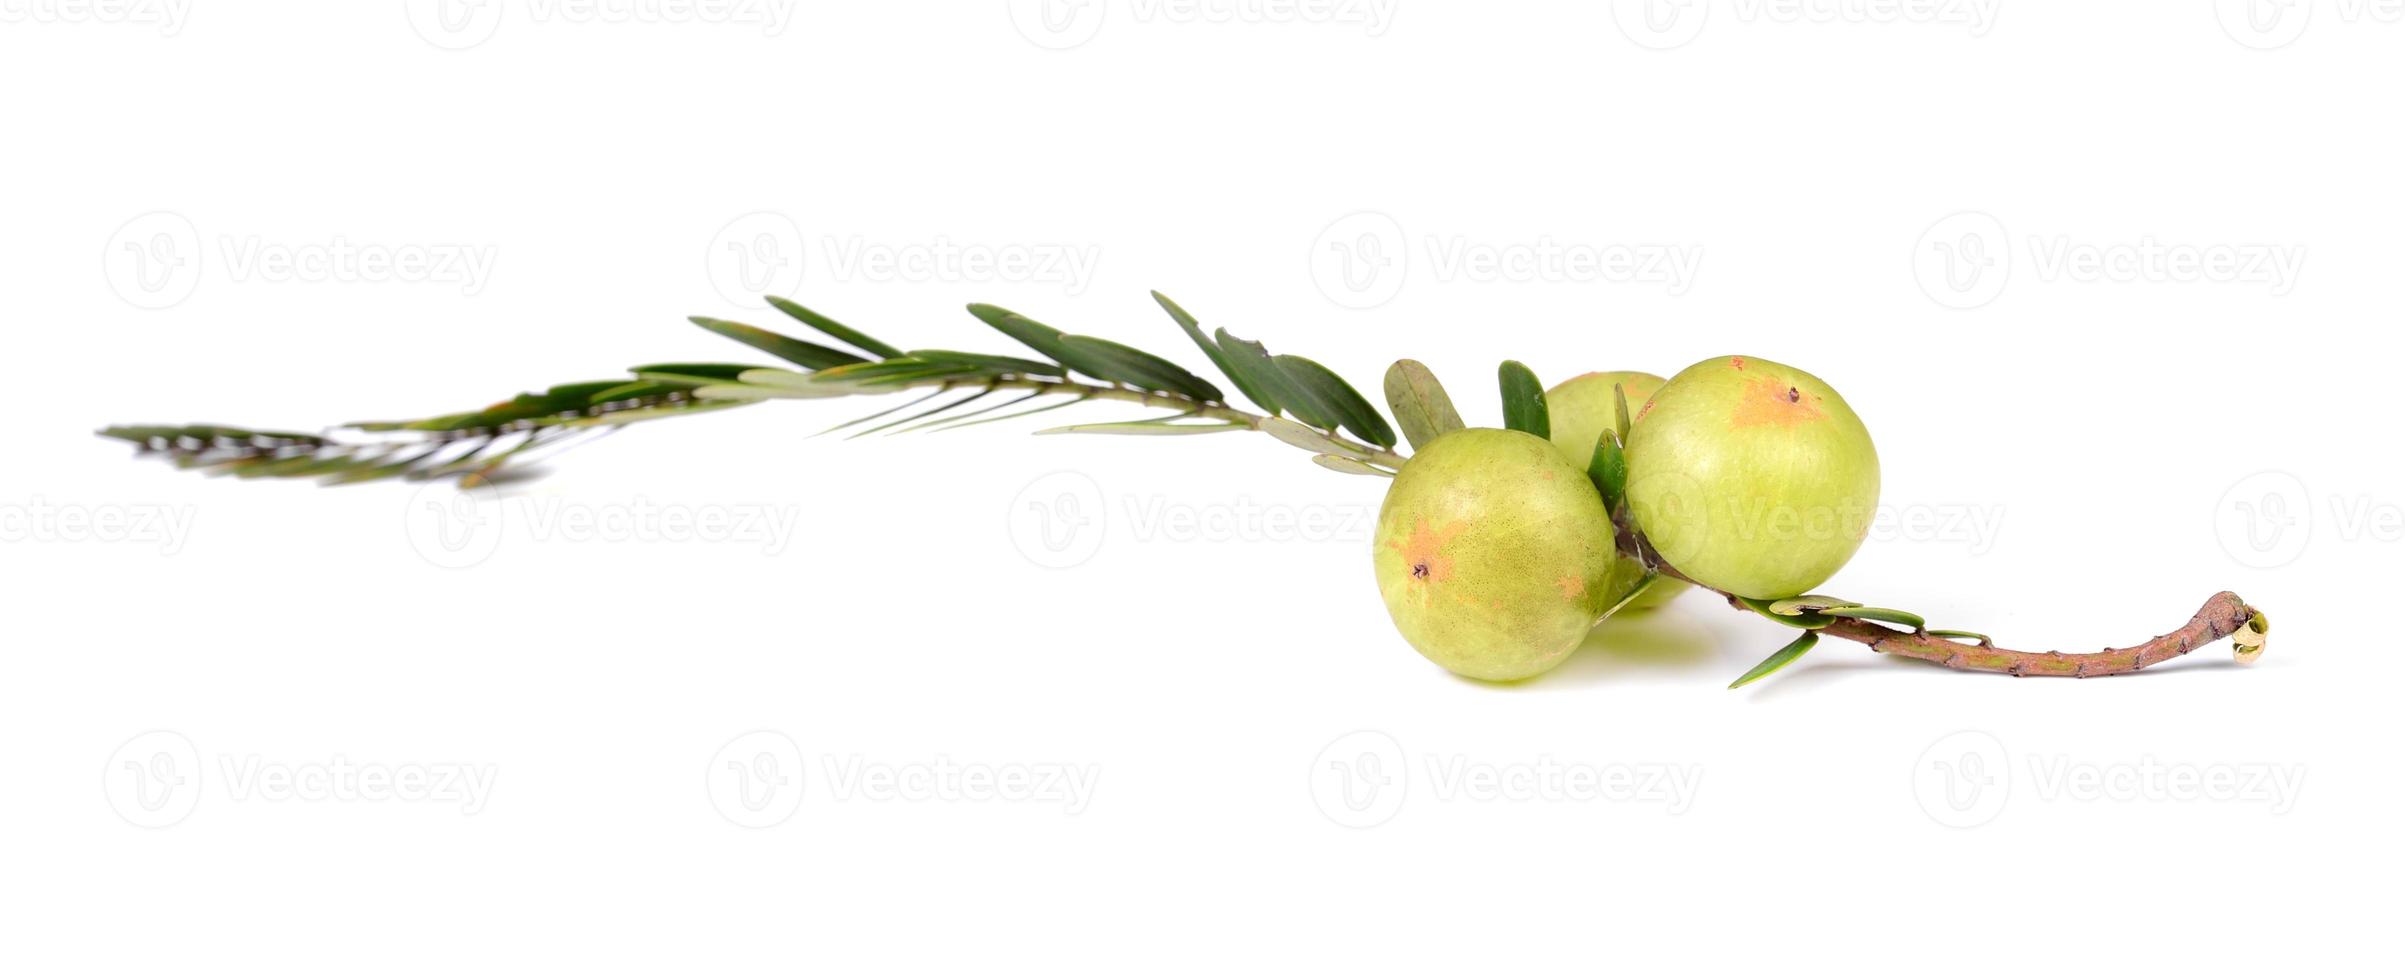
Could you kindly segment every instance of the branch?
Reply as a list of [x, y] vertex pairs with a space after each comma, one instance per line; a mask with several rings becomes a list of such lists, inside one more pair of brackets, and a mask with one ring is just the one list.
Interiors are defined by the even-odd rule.
[[[2026, 652], [1999, 647], [1983, 636], [1975, 643], [1959, 642], [1926, 629], [1900, 630], [1863, 619], [1833, 615], [1825, 624], [1807, 626], [1811, 631], [1867, 645], [1876, 652], [1914, 658], [1958, 670], [2004, 673], [2019, 676], [2095, 677], [2134, 672], [2193, 651], [2213, 641], [2236, 636], [2237, 661], [2250, 664], [2260, 657], [2268, 627], [2267, 617], [2232, 592], [2224, 591], [2212, 596], [2186, 624], [2131, 648], [2108, 647], [2096, 653]], [[1623, 524], [1617, 541], [1624, 553], [1637, 555], [1662, 576], [1677, 579], [1723, 596], [1733, 608], [1751, 610], [1738, 596], [1695, 581], [1666, 564], [1645, 538]]]
[[[2006, 673], [2016, 676], [2094, 677], [2133, 672], [2188, 653], [2210, 642], [2238, 634], [2262, 615], [2233, 593], [2225, 591], [2214, 595], [2185, 625], [2132, 648], [2107, 648], [2097, 653], [2022, 652], [1985, 644], [1963, 643], [1921, 632], [1906, 632], [1858, 619], [1841, 619], [1819, 632], [1868, 645], [1874, 651], [1924, 660], [1954, 669]], [[2247, 663], [2260, 654], [2261, 644], [2240, 644], [2238, 659]]]

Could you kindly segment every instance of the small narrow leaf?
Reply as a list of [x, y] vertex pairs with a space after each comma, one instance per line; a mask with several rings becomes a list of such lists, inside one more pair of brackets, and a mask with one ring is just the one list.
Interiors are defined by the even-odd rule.
[[1623, 596], [1604, 614], [1603, 619], [1607, 619], [1623, 610], [1646, 593], [1662, 579], [1659, 573], [1649, 570], [1629, 592]]
[[777, 368], [761, 368], [741, 372], [733, 379], [745, 384], [772, 387], [806, 387], [818, 383], [816, 373], [791, 371]]
[[1885, 622], [1904, 626], [1913, 631], [1917, 632], [1925, 628], [1925, 619], [1919, 615], [1904, 611], [1877, 607], [1845, 606], [1823, 610], [1826, 615], [1842, 618]]
[[766, 301], [785, 314], [828, 335], [878, 357], [887, 359], [904, 356], [901, 350], [782, 297], [766, 296]]
[[1861, 606], [1853, 601], [1822, 595], [1805, 595], [1776, 601], [1769, 603], [1770, 610], [1781, 615], [1799, 615], [1822, 612], [1837, 608]]
[[1327, 455], [1313, 456], [1313, 461], [1324, 468], [1350, 475], [1377, 476], [1391, 479], [1395, 476], [1394, 472], [1377, 467], [1349, 456]]
[[1325, 429], [1338, 427], [1340, 420], [1331, 415], [1320, 415], [1316, 406], [1303, 404], [1304, 396], [1278, 366], [1262, 344], [1237, 338], [1221, 327], [1215, 334], [1217, 345], [1226, 359], [1225, 366], [1238, 387], [1270, 414], [1288, 413], [1308, 424]]
[[1085, 424], [1042, 430], [1038, 435], [1069, 434], [1096, 434], [1162, 436], [1184, 436], [1243, 430], [1246, 426], [1229, 423], [1195, 424], [1178, 424], [1166, 419], [1130, 422]]
[[1260, 430], [1291, 446], [1318, 454], [1339, 455], [1358, 458], [1358, 453], [1350, 450], [1322, 433], [1301, 423], [1282, 418], [1268, 418], [1261, 423]]
[[672, 383], [697, 385], [736, 380], [743, 372], [767, 369], [757, 365], [714, 363], [666, 363], [633, 367], [630, 372], [639, 379]]
[[792, 338], [755, 326], [714, 318], [697, 316], [689, 318], [695, 325], [799, 365], [816, 370], [866, 362], [865, 358]]
[[939, 404], [935, 407], [860, 430], [848, 436], [847, 440], [860, 438], [899, 426], [929, 418], [982, 399], [992, 394], [995, 388], [985, 387], [959, 399]]
[[1013, 398], [954, 416], [927, 419], [896, 431], [896, 435], [919, 431], [934, 430], [970, 424], [978, 418], [1016, 406], [1028, 401], [1044, 397], [1052, 393], [1041, 390], [1035, 390]]
[[1222, 402], [1225, 396], [1217, 387], [1180, 366], [1156, 355], [1116, 342], [1090, 336], [1064, 335], [1058, 341], [1072, 357], [1094, 367], [1081, 369], [1094, 376], [1152, 391], [1173, 393], [1208, 402]]
[[976, 368], [927, 362], [905, 357], [832, 368], [818, 372], [812, 377], [815, 383], [842, 383], [854, 385], [901, 385], [925, 380], [990, 376], [991, 372]]
[[1531, 434], [1543, 438], [1551, 438], [1550, 420], [1542, 384], [1531, 369], [1518, 361], [1504, 361], [1498, 370], [1506, 428]]
[[1631, 429], [1632, 418], [1624, 383], [1615, 383], [1614, 392], [1616, 431], [1621, 434], [1624, 441]]
[[1827, 627], [1835, 622], [1835, 617], [1822, 613], [1799, 614], [1786, 614], [1774, 612], [1769, 601], [1738, 597], [1736, 601], [1747, 608], [1777, 622], [1800, 629], [1815, 630]]
[[864, 394], [860, 389], [835, 385], [795, 387], [759, 386], [736, 384], [713, 384], [696, 388], [693, 393], [695, 398], [752, 401], [771, 399], [808, 399], [840, 397]]
[[1618, 433], [1608, 429], [1599, 434], [1598, 444], [1589, 464], [1588, 475], [1603, 497], [1607, 514], [1619, 515], [1626, 488], [1627, 468], [1624, 450]]
[[812, 434], [811, 438], [815, 438], [891, 415], [942, 396], [947, 391], [941, 387], [913, 399], [873, 413], [828, 427]]
[[1388, 404], [1400, 429], [1414, 448], [1424, 450], [1436, 438], [1465, 426], [1451, 399], [1433, 373], [1420, 361], [1404, 359], [1391, 366], [1385, 378], [1384, 387]]
[[1010, 374], [1052, 378], [1064, 377], [1064, 370], [1058, 365], [1021, 358], [945, 350], [915, 350], [903, 356], [923, 362], [973, 368], [1000, 374]]
[[1729, 685], [1732, 690], [1748, 685], [1788, 665], [1813, 648], [1818, 640], [1818, 633], [1806, 631]]
[[1293, 355], [1276, 355], [1271, 359], [1305, 400], [1335, 419], [1346, 429], [1370, 444], [1383, 448], [1392, 448], [1397, 442], [1396, 434], [1383, 417], [1359, 392], [1332, 371], [1309, 359]]
[[1004, 309], [986, 304], [971, 304], [968, 308], [972, 314], [996, 329], [1069, 369], [1104, 381], [1116, 381], [1112, 365], [1094, 359], [1067, 343], [1068, 335], [1057, 329]]
[[1274, 394], [1262, 387], [1232, 366], [1229, 354], [1202, 331], [1197, 320], [1180, 306], [1157, 290], [1150, 294], [1222, 374], [1226, 375], [1240, 392], [1268, 415], [1277, 415], [1280, 409]]
[[941, 432], [959, 428], [978, 426], [1032, 416], [1084, 403], [1090, 399], [1091, 395], [1080, 395], [1065, 400], [1012, 413], [968, 420], [956, 420], [940, 426], [932, 431]]
[[1059, 330], [999, 307], [980, 303], [967, 306], [970, 313], [997, 330], [1068, 368], [1099, 377], [1089, 364], [1083, 363], [1061, 342], [1065, 335]]
[[598, 406], [622, 401], [652, 398], [688, 389], [687, 385], [638, 380], [621, 383], [608, 389], [594, 393], [589, 400], [590, 405]]

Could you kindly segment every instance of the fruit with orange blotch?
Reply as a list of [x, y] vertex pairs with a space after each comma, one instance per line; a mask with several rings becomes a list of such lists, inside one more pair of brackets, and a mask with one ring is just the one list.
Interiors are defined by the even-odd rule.
[[1824, 381], [1802, 370], [1755, 357], [1718, 357], [1693, 365], [1670, 379], [1635, 417], [1627, 441], [1627, 494], [1633, 521], [1667, 564], [1700, 584], [1743, 597], [1769, 600], [1800, 595], [1823, 583], [1850, 559], [1867, 533], [1877, 505], [1880, 482], [1877, 455], [1867, 429], [1842, 397]]
[[1569, 656], [1605, 612], [1634, 585], [1634, 578], [1615, 556], [1611, 524], [1600, 494], [1581, 468], [1572, 467], [1546, 439], [1506, 429], [1462, 429], [1434, 439], [1402, 467], [1382, 505], [1375, 542], [1375, 568], [1382, 597], [1399, 631], [1422, 655], [1453, 673], [1482, 680], [1515, 681], [1547, 671]]

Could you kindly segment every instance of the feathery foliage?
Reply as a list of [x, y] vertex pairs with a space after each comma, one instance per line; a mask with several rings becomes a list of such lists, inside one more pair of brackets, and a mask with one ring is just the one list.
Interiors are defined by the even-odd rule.
[[[782, 297], [767, 298], [773, 308], [831, 341], [805, 340], [755, 325], [710, 317], [689, 318], [694, 325], [788, 363], [781, 367], [739, 363], [677, 362], [635, 367], [623, 378], [560, 385], [474, 410], [410, 420], [354, 423], [316, 434], [214, 425], [119, 425], [100, 432], [185, 468], [244, 477], [311, 478], [334, 484], [390, 479], [492, 481], [533, 458], [566, 447], [574, 436], [605, 433], [627, 425], [787, 399], [880, 396], [933, 388], [919, 399], [826, 429], [853, 430], [852, 436], [934, 431], [1013, 419], [1093, 401], [1117, 401], [1176, 411], [1170, 417], [1064, 426], [1046, 433], [1181, 435], [1253, 430], [1278, 421], [1320, 437], [1310, 447], [1323, 465], [1341, 472], [1389, 476], [1400, 463], [1394, 430], [1370, 402], [1333, 372], [1303, 357], [1271, 354], [1259, 343], [1205, 334], [1198, 320], [1157, 292], [1153, 298], [1258, 411], [1234, 407], [1219, 386], [1167, 358], [1111, 340], [1067, 333], [1001, 307], [973, 303], [969, 313], [1036, 355], [902, 348]], [[898, 415], [931, 400], [935, 407]]]

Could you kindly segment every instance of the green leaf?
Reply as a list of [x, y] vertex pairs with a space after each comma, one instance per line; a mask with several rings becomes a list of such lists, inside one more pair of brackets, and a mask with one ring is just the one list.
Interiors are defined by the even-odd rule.
[[1904, 611], [1877, 607], [1847, 606], [1828, 609], [1824, 611], [1827, 615], [1842, 618], [1885, 622], [1904, 626], [1916, 633], [1926, 626], [1925, 619], [1919, 615]]
[[1024, 345], [1068, 368], [1095, 377], [1102, 377], [1107, 368], [1085, 360], [1063, 342], [1066, 336], [1063, 332], [1000, 307], [980, 303], [968, 305], [969, 312], [992, 327]]
[[1404, 435], [1414, 448], [1424, 450], [1437, 437], [1463, 428], [1464, 424], [1450, 397], [1432, 372], [1420, 361], [1404, 359], [1391, 366], [1384, 380], [1384, 390], [1389, 407]]
[[1221, 327], [1215, 334], [1217, 345], [1225, 358], [1224, 366], [1237, 386], [1269, 414], [1289, 413], [1307, 424], [1326, 429], [1336, 428], [1341, 421], [1332, 414], [1320, 415], [1316, 406], [1304, 404], [1304, 394], [1280, 369], [1262, 344], [1237, 338]]
[[1397, 440], [1394, 431], [1372, 405], [1355, 389], [1332, 371], [1309, 359], [1294, 355], [1276, 355], [1272, 359], [1275, 366], [1284, 374], [1304, 400], [1336, 420], [1346, 429], [1370, 444], [1383, 448], [1392, 448]]
[[903, 356], [903, 351], [825, 316], [784, 298], [772, 295], [765, 297], [766, 301], [785, 314], [828, 335], [878, 357], [888, 359]]
[[637, 379], [676, 384], [698, 385], [734, 381], [747, 371], [767, 370], [757, 365], [718, 363], [665, 363], [633, 367], [630, 371]]
[[1064, 377], [1064, 369], [1054, 364], [1014, 357], [943, 350], [914, 350], [903, 356], [923, 362], [971, 368], [997, 374], [1025, 375], [1052, 378]]
[[652, 398], [678, 391], [689, 390], [689, 385], [639, 380], [621, 382], [610, 388], [594, 393], [589, 400], [589, 404], [597, 406], [622, 401]]
[[[928, 430], [938, 430], [963, 425], [974, 424], [974, 420], [1054, 393], [1040, 390], [1026, 392], [1018, 397], [1012, 398], [971, 411], [952, 416], [926, 419], [897, 430], [896, 435]], [[995, 389], [987, 389], [988, 394]]]
[[996, 390], [991, 387], [984, 387], [960, 399], [939, 404], [935, 407], [854, 432], [846, 439], [856, 439], [899, 426], [927, 419], [985, 398]]
[[1919, 615], [1892, 609], [1865, 606], [1851, 601], [1823, 595], [1807, 595], [1768, 603], [1766, 608], [1770, 614], [1790, 616], [1819, 616], [1880, 621], [1904, 625], [1917, 632], [1925, 628], [1925, 621]]
[[823, 370], [812, 376], [813, 383], [841, 383], [855, 385], [893, 385], [933, 379], [961, 377], [983, 377], [991, 372], [959, 365], [932, 363], [904, 357], [874, 362], [866, 362]]
[[939, 387], [918, 397], [873, 413], [828, 427], [812, 434], [811, 439], [882, 418], [938, 398], [946, 393], [946, 388]]
[[1345, 447], [1316, 429], [1295, 421], [1275, 417], [1262, 420], [1260, 430], [1285, 443], [1318, 454], [1339, 455], [1358, 458], [1358, 453]]
[[1648, 570], [1637, 583], [1606, 612], [1602, 618], [1607, 619], [1626, 608], [1663, 579], [1658, 572]]
[[1861, 605], [1852, 601], [1824, 595], [1805, 595], [1776, 601], [1769, 603], [1770, 610], [1783, 615], [1802, 615], [1822, 612], [1836, 608], [1853, 607]]
[[756, 401], [767, 399], [810, 399], [844, 397], [870, 393], [858, 387], [842, 385], [759, 385], [736, 383], [722, 383], [703, 386], [693, 390], [695, 398]]
[[1745, 607], [1777, 622], [1800, 629], [1815, 630], [1827, 627], [1835, 622], [1835, 618], [1825, 614], [1786, 614], [1775, 612], [1770, 601], [1739, 597], [1735, 600]]
[[799, 365], [816, 370], [862, 363], [867, 359], [849, 353], [795, 339], [758, 327], [731, 321], [699, 316], [688, 318], [697, 326]]
[[1588, 475], [1603, 497], [1608, 514], [1618, 515], [1625, 495], [1627, 472], [1625, 453], [1618, 433], [1607, 429], [1599, 435], [1598, 444], [1589, 464]]
[[1280, 410], [1275, 395], [1232, 366], [1229, 354], [1202, 331], [1198, 321], [1177, 304], [1157, 290], [1150, 294], [1188, 336], [1197, 347], [1201, 348], [1217, 369], [1231, 380], [1239, 391], [1266, 414], [1275, 416]]
[[[1011, 413], [964, 420], [954, 420], [935, 428], [933, 432], [942, 432], [957, 428], [978, 426], [1036, 415], [1084, 403], [1091, 399], [1091, 395], [1080, 395], [1066, 400]], [[1046, 393], [1032, 393], [1029, 398], [1037, 397]]]
[[1350, 456], [1324, 454], [1313, 457], [1313, 461], [1323, 467], [1337, 472], [1353, 475], [1375, 476], [1393, 478], [1396, 473], [1372, 465]]
[[1748, 685], [1790, 664], [1815, 646], [1819, 637], [1817, 633], [1806, 631], [1729, 685], [1732, 690]]
[[1543, 438], [1550, 438], [1551, 433], [1549, 413], [1542, 384], [1531, 369], [1518, 361], [1504, 361], [1498, 370], [1506, 428], [1531, 434]]
[[1614, 392], [1616, 431], [1625, 439], [1633, 424], [1624, 384], [1615, 383]]
[[1232, 423], [1180, 424], [1174, 420], [1191, 416], [1181, 415], [1169, 418], [1129, 422], [1085, 424], [1042, 430], [1038, 435], [1069, 434], [1096, 434], [1162, 436], [1181, 436], [1245, 430], [1246, 426]]
[[1074, 357], [1095, 366], [1086, 372], [1102, 379], [1127, 384], [1150, 391], [1175, 393], [1206, 402], [1221, 402], [1225, 398], [1220, 389], [1175, 363], [1138, 349], [1109, 340], [1081, 335], [1064, 335], [1058, 340]]

